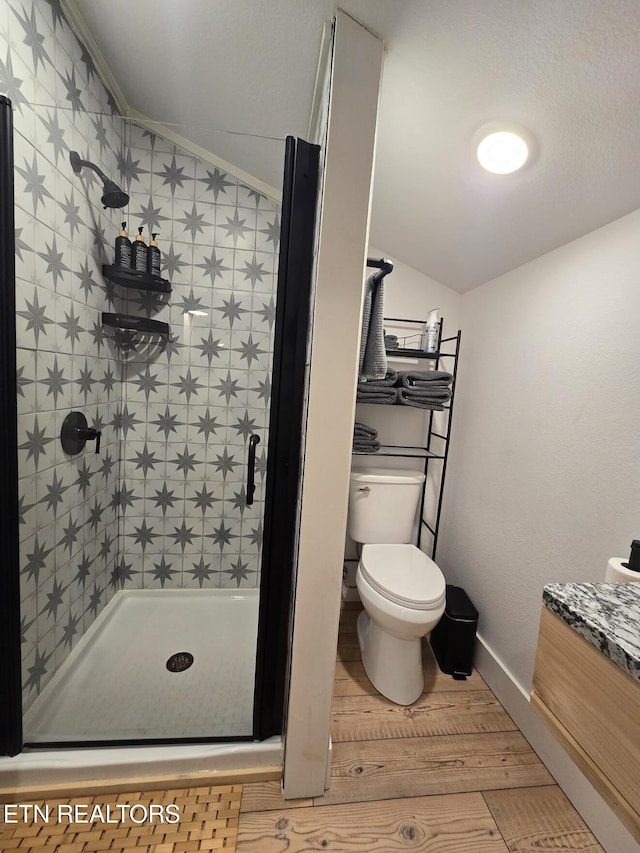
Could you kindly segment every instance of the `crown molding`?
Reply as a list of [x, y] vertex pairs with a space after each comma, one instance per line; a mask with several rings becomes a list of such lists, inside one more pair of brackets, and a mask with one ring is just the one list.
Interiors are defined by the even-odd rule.
[[211, 152], [192, 142], [186, 137], [164, 124], [157, 122], [130, 106], [124, 94], [112, 72], [75, 0], [60, 0], [63, 11], [76, 36], [81, 40], [91, 55], [100, 78], [111, 93], [121, 114], [143, 126], [150, 131], [162, 136], [197, 157], [229, 174], [256, 191], [280, 203], [282, 198], [281, 191], [269, 185]]
[[147, 116], [134, 108], [130, 107], [126, 116], [151, 132], [163, 137], [196, 157], [225, 172], [232, 175], [241, 182], [260, 193], [280, 203], [282, 199], [282, 192], [206, 149], [194, 143], [171, 127], [151, 119]]

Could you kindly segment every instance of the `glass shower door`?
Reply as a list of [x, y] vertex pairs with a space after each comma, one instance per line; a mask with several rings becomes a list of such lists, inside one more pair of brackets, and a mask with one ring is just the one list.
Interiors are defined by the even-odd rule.
[[[20, 136], [16, 166], [16, 213], [26, 239], [16, 246], [22, 257], [17, 277], [19, 485], [24, 510], [20, 562], [22, 629], [24, 740], [29, 745], [79, 745], [252, 738], [274, 732], [281, 721], [286, 646], [282, 642], [283, 590], [289, 592], [294, 528], [283, 531], [274, 506], [267, 513], [272, 540], [291, 544], [287, 563], [266, 559], [271, 577], [262, 578], [266, 472], [270, 465], [272, 500], [277, 498], [278, 465], [268, 457], [270, 422], [277, 425], [283, 410], [292, 413], [284, 309], [276, 298], [281, 204], [147, 129], [110, 116], [33, 106], [36, 119], [46, 128], [53, 120], [85, 158], [93, 159], [129, 193], [129, 207], [105, 213], [100, 209], [100, 190], [90, 176], [73, 174], [66, 149], [57, 156], [48, 132], [39, 140]], [[163, 279], [170, 284], [170, 294], [142, 279], [127, 287], [113, 272], [113, 244], [121, 219], [146, 236], [159, 232]], [[23, 201], [33, 160], [66, 200], [44, 217], [41, 206]], [[75, 453], [65, 451], [59, 441], [62, 425], [71, 413], [85, 415], [88, 428], [100, 433], [100, 447], [91, 441]], [[297, 359], [304, 352], [309, 314], [298, 307]], [[271, 406], [272, 383], [279, 382], [278, 407]], [[298, 475], [287, 499], [295, 506]], [[308, 244], [307, 291], [312, 269]], [[303, 375], [295, 385], [302, 400]]]

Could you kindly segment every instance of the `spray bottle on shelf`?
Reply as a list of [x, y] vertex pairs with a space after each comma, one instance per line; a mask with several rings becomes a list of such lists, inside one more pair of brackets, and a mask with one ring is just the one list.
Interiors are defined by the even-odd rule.
[[147, 272], [156, 276], [160, 276], [161, 254], [156, 241], [157, 233], [152, 233], [147, 254]]
[[131, 265], [136, 271], [145, 272], [147, 271], [147, 248], [143, 236], [142, 237], [143, 226], [140, 226], [132, 247], [132, 256]]
[[130, 268], [131, 266], [131, 241], [129, 240], [126, 228], [126, 222], [121, 222], [121, 229], [115, 243], [115, 266], [119, 267]]
[[426, 353], [433, 353], [437, 352], [439, 331], [438, 309], [432, 309], [428, 314], [426, 331], [423, 348]]

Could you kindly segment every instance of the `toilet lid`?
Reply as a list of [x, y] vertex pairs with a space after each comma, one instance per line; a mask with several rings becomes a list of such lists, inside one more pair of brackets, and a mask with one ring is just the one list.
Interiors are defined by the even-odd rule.
[[391, 601], [407, 606], [420, 609], [429, 609], [442, 603], [445, 598], [445, 579], [437, 565], [425, 554], [413, 545], [401, 544], [368, 544], [363, 546], [360, 561], [362, 575], [376, 591]]

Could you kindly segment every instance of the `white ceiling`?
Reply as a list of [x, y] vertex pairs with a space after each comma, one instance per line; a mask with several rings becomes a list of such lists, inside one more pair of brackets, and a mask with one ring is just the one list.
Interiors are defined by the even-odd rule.
[[[640, 207], [640, 18], [638, 0], [344, 0], [339, 5], [386, 41], [387, 48], [380, 111], [371, 241], [389, 254], [456, 290], [465, 291]], [[111, 0], [107, 3], [76, 1], [130, 105], [156, 120], [180, 125], [188, 138], [272, 185], [279, 185], [282, 143], [208, 132], [214, 129], [281, 138], [288, 134], [306, 137], [323, 22], [335, 12], [336, 0], [136, 0]], [[537, 141], [534, 160], [518, 174], [500, 177], [483, 172], [475, 161], [472, 140], [479, 126], [500, 119], [527, 127]]]

